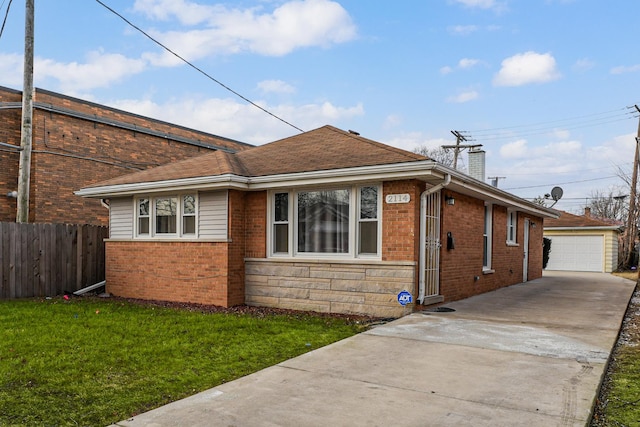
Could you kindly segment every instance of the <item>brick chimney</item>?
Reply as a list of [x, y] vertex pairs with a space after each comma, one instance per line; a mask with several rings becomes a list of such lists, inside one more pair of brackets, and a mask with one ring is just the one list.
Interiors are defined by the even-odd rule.
[[592, 217], [591, 216], [591, 208], [589, 207], [585, 207], [584, 210], [584, 216], [588, 218]]
[[485, 183], [485, 156], [486, 152], [482, 150], [473, 148], [468, 152], [469, 170], [469, 176]]

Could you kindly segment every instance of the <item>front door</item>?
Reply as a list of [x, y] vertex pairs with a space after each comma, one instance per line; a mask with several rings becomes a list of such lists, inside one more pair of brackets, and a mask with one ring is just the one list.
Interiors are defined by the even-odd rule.
[[429, 298], [435, 297], [439, 295], [439, 274], [440, 252], [440, 221], [441, 191], [426, 195], [426, 205], [424, 211], [424, 244], [422, 254], [420, 277], [424, 287], [425, 293], [424, 297], [427, 302]]

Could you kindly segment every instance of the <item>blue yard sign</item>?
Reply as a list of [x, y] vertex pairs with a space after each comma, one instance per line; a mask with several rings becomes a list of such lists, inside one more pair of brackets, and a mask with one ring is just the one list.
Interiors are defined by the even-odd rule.
[[408, 291], [404, 290], [399, 293], [398, 292], [397, 298], [398, 302], [403, 306], [407, 304], [412, 303], [412, 295]]

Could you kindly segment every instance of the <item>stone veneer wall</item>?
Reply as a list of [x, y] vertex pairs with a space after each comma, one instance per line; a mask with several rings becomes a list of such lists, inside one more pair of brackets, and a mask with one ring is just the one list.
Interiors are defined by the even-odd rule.
[[245, 303], [249, 305], [301, 310], [308, 310], [328, 313], [365, 314], [377, 317], [398, 317], [412, 312], [413, 304], [402, 307], [397, 300], [397, 294], [403, 290], [412, 291], [415, 285], [415, 262], [387, 262], [358, 260], [342, 261], [309, 260], [301, 261], [265, 259], [247, 259], [245, 266]]

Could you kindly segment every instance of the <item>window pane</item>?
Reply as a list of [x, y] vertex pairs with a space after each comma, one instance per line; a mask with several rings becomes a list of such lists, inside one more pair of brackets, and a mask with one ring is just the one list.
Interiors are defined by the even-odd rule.
[[288, 221], [288, 193], [276, 193], [275, 196], [275, 202], [274, 207], [275, 205], [274, 222], [281, 222]]
[[138, 220], [138, 234], [140, 235], [149, 234], [149, 217], [140, 217]]
[[377, 219], [377, 209], [378, 191], [377, 187], [364, 187], [360, 189], [360, 219]]
[[149, 199], [138, 199], [138, 235], [145, 235], [149, 234]]
[[366, 222], [360, 222], [359, 227], [359, 234], [360, 238], [359, 247], [359, 254], [377, 254], [377, 241], [378, 221], [368, 221]]
[[288, 224], [274, 224], [274, 253], [288, 253]]
[[298, 194], [298, 252], [327, 253], [348, 253], [349, 247], [349, 190], [333, 190], [325, 191], [302, 192]]
[[157, 234], [176, 233], [177, 211], [177, 198], [160, 198], [155, 200], [156, 232]]
[[195, 196], [193, 195], [187, 195], [183, 197], [183, 214], [194, 214], [196, 213], [195, 200]]
[[148, 216], [149, 214], [149, 199], [140, 199], [138, 204], [139, 208], [138, 210], [139, 216]]
[[195, 218], [196, 220], [195, 216], [185, 216], [187, 217], [183, 217], [183, 234], [195, 234], [196, 230], [195, 223], [196, 223]]

